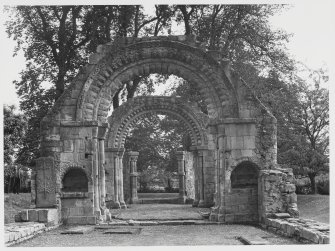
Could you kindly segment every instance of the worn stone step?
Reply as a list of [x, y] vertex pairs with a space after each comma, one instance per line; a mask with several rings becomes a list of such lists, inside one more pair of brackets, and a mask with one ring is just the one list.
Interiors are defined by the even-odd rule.
[[239, 239], [243, 244], [248, 245], [269, 245], [270, 243], [266, 240], [258, 236], [240, 236], [236, 239]]
[[92, 232], [94, 229], [94, 227], [92, 226], [79, 226], [77, 227], [72, 227], [61, 232], [61, 234], [84, 234]]
[[277, 213], [273, 215], [275, 216], [273, 217], [280, 219], [291, 218], [290, 214], [286, 213]]

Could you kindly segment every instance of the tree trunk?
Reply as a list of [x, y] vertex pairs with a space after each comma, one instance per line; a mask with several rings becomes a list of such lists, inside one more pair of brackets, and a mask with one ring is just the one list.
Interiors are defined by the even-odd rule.
[[65, 87], [65, 80], [66, 70], [64, 69], [59, 69], [59, 71], [56, 83], [56, 92], [55, 101], [61, 96], [64, 91]]
[[311, 183], [312, 194], [317, 194], [317, 188], [315, 179], [316, 175], [315, 173], [309, 173], [308, 175], [310, 179]]

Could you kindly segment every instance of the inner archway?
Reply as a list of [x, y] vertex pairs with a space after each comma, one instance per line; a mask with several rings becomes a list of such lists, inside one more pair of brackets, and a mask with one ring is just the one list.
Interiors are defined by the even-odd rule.
[[[208, 143], [206, 127], [208, 121], [208, 117], [200, 111], [196, 105], [188, 102], [184, 102], [181, 98], [175, 97], [152, 96], [146, 97], [136, 97], [129, 100], [116, 109], [109, 118], [110, 129], [107, 133], [106, 142], [107, 149], [113, 149], [118, 152], [118, 161], [112, 161], [116, 154], [108, 154], [107, 160], [112, 160], [110, 162], [119, 166], [113, 169], [120, 175], [121, 172], [115, 170], [122, 168], [122, 159], [124, 151], [124, 147], [125, 139], [132, 125], [138, 121], [143, 116], [147, 114], [165, 114], [177, 118], [184, 126], [191, 138], [191, 148], [195, 157], [194, 169], [195, 177], [195, 196], [194, 200], [196, 205], [204, 206], [205, 200], [205, 196], [204, 191], [206, 190], [204, 180], [200, 175], [204, 172], [197, 169], [204, 170], [203, 163], [198, 161], [198, 147], [202, 151], [206, 148]], [[124, 205], [124, 193], [118, 190], [123, 189], [123, 184], [116, 186], [107, 186], [107, 196], [106, 201], [115, 201], [119, 200], [119, 205]], [[180, 181], [179, 193], [182, 200], [185, 200], [185, 183], [187, 179], [179, 177]], [[185, 176], [185, 171], [184, 160], [178, 160], [178, 172], [179, 176]], [[112, 168], [106, 173], [112, 173]]]

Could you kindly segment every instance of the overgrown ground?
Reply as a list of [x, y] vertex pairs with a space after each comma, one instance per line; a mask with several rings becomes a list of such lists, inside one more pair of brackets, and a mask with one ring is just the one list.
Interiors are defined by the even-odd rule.
[[[307, 218], [316, 220], [325, 223], [329, 223], [329, 195], [298, 195], [298, 207], [302, 218]], [[14, 216], [21, 210], [25, 208], [29, 208], [30, 204], [30, 193], [23, 193], [21, 194], [5, 194], [4, 197], [5, 202], [4, 205], [5, 223], [14, 222]], [[143, 197], [162, 198], [165, 194], [160, 194], [150, 194], [142, 195]], [[174, 197], [176, 194], [167, 194], [168, 197]]]
[[14, 216], [21, 210], [27, 208], [29, 208], [31, 199], [31, 195], [30, 193], [26, 193], [16, 194], [10, 193], [8, 194], [4, 194], [4, 221], [5, 223], [9, 223], [14, 222]]

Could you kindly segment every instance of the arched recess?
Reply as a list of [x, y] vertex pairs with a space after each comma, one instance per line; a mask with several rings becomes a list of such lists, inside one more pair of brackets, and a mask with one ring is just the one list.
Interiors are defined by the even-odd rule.
[[206, 127], [208, 116], [204, 114], [193, 104], [184, 101], [179, 97], [150, 96], [146, 97], [140, 96], [142, 97], [136, 97], [129, 100], [116, 109], [108, 119], [110, 126], [107, 136], [106, 145], [107, 148], [123, 148], [126, 136], [132, 124], [136, 122], [143, 114], [151, 113], [168, 114], [178, 119], [187, 129], [192, 141], [192, 146], [202, 146], [207, 145], [208, 141], [206, 133]]
[[70, 168], [64, 175], [62, 179], [62, 192], [88, 192], [88, 179], [85, 172], [82, 168]]
[[[80, 121], [95, 121], [106, 122], [107, 114], [116, 91], [127, 81], [139, 75], [145, 75], [153, 73], [168, 74], [174, 74], [187, 80], [198, 87], [205, 100], [210, 118], [238, 117], [238, 99], [234, 85], [230, 81], [225, 71], [226, 63], [212, 56], [211, 52], [206, 52], [193, 36], [169, 36], [167, 37], [127, 38], [121, 38], [111, 43], [99, 46], [96, 53], [90, 56], [89, 64], [81, 70], [71, 85], [56, 103], [57, 103], [49, 114], [49, 119]], [[217, 51], [212, 55], [218, 56]]]
[[254, 222], [258, 221], [258, 209], [259, 205], [258, 188], [259, 167], [254, 163], [250, 161], [246, 160], [239, 162], [236, 166], [231, 169], [231, 174], [226, 178], [230, 179], [230, 189], [228, 189], [228, 198], [225, 203], [228, 209], [234, 217], [230, 220], [237, 222]]

